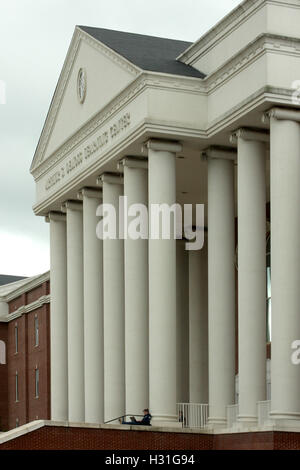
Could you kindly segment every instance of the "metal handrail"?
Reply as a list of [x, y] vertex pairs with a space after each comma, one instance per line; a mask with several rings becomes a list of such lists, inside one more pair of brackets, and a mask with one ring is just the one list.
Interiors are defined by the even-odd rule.
[[[120, 419], [121, 419], [125, 418], [129, 416], [130, 417], [134, 415], [131, 414], [126, 414], [118, 417], [105, 422], [102, 424], [108, 424], [112, 422], [117, 421]], [[145, 415], [136, 414], [135, 416], [139, 417], [143, 417]]]
[[178, 421], [181, 423], [183, 428], [203, 428], [207, 425], [209, 404], [187, 403], [177, 403], [177, 409]]

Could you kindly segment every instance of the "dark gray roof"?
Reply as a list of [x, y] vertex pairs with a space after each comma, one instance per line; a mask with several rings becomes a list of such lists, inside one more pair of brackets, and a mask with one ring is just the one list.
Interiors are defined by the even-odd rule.
[[9, 275], [0, 275], [0, 286], [12, 283], [20, 280], [25, 279], [25, 277]]
[[193, 77], [203, 78], [206, 76], [191, 66], [185, 64], [176, 60], [177, 56], [189, 47], [192, 43], [184, 41], [149, 36], [86, 26], [78, 26], [84, 31], [116, 52], [143, 70], [164, 73]]

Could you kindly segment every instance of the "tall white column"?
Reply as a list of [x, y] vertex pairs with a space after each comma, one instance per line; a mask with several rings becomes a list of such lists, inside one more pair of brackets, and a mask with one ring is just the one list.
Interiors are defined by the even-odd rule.
[[[142, 410], [149, 406], [149, 333], [148, 296], [148, 232], [146, 238], [132, 239], [128, 236], [124, 244], [125, 266], [125, 364], [126, 414], [130, 415], [141, 414]], [[144, 160], [127, 157], [120, 162], [124, 169], [124, 195], [127, 199], [128, 210], [135, 204], [143, 204], [146, 209], [148, 205], [148, 163]], [[140, 212], [128, 216], [128, 226], [134, 220], [141, 217]]]
[[[108, 238], [103, 240], [103, 278], [104, 300], [104, 418], [106, 422], [125, 414], [125, 353], [124, 310], [124, 240], [119, 238], [118, 221], [117, 228], [116, 239], [110, 239]], [[117, 219], [119, 218], [119, 197], [123, 195], [123, 180], [118, 176], [105, 174], [100, 177], [103, 187], [103, 204], [109, 204], [115, 208]]]
[[234, 153], [212, 149], [207, 152], [208, 160], [208, 300], [209, 322], [209, 423], [214, 426], [226, 426], [226, 406], [234, 404], [235, 396], [235, 255], [234, 168], [232, 157], [236, 157]]
[[49, 214], [50, 228], [50, 271], [51, 293], [50, 331], [51, 343], [51, 419], [57, 421], [68, 421], [68, 370], [67, 327], [67, 257], [66, 234], [66, 218], [64, 214], [52, 212]]
[[271, 193], [271, 268], [272, 302], [271, 393], [271, 414], [273, 418], [284, 419], [300, 419], [300, 376], [299, 365], [294, 365], [291, 360], [293, 342], [300, 339], [300, 246], [299, 242], [300, 226], [300, 186], [299, 182], [300, 168], [300, 113], [288, 110], [274, 109], [271, 113], [270, 133]]
[[257, 423], [257, 402], [266, 400], [266, 153], [265, 142], [269, 137], [260, 133], [241, 129], [235, 134], [238, 146], [238, 304], [239, 364], [239, 413], [238, 420], [248, 426]]
[[176, 346], [177, 366], [177, 403], [187, 403], [189, 400], [189, 257], [188, 252], [185, 248], [185, 240], [177, 240], [176, 247], [176, 259], [177, 263], [176, 272], [176, 301], [177, 323], [176, 327], [177, 331], [177, 342]]
[[[176, 420], [176, 239], [171, 231], [171, 239], [162, 239], [161, 232], [158, 239], [149, 239], [149, 380], [150, 408], [155, 422], [171, 422]], [[151, 209], [154, 204], [166, 204], [170, 206], [176, 203], [176, 163], [175, 159], [176, 153], [182, 149], [179, 144], [153, 140], [148, 142], [149, 208]]]
[[83, 281], [84, 289], [84, 365], [85, 405], [85, 422], [90, 423], [103, 423], [104, 419], [104, 370], [103, 325], [103, 242], [96, 235], [96, 226], [100, 219], [96, 215], [96, 211], [102, 200], [102, 195], [100, 191], [84, 188], [79, 195], [83, 200], [83, 269], [84, 277]]
[[65, 205], [67, 213], [67, 284], [68, 306], [68, 400], [69, 422], [84, 422], [85, 417], [84, 406], [84, 333], [83, 310], [83, 228], [82, 203], [71, 201], [67, 201]]
[[207, 255], [207, 239], [205, 239], [205, 243], [202, 249], [197, 251], [189, 251], [189, 385], [189, 399], [191, 403], [200, 403], [204, 404], [208, 403], [208, 278]]

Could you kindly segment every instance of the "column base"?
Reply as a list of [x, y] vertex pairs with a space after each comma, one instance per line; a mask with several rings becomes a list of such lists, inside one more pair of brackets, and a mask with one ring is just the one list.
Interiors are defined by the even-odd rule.
[[298, 433], [300, 430], [300, 413], [298, 412], [285, 412], [271, 411], [269, 414], [270, 419], [272, 423], [275, 427], [284, 428], [286, 429], [291, 428], [295, 429]]
[[298, 412], [287, 412], [271, 411], [269, 414], [270, 418], [274, 420], [299, 420], [300, 422], [300, 413]]
[[237, 421], [236, 424], [238, 427], [245, 428], [257, 427], [258, 423], [258, 418], [257, 416], [245, 415], [240, 415], [237, 417]]
[[227, 419], [223, 417], [210, 417], [208, 418], [208, 422], [206, 428], [207, 429], [212, 429], [212, 430], [217, 428], [219, 429], [226, 428], [227, 426]]
[[176, 428], [180, 428], [182, 427], [182, 423], [178, 421], [178, 417], [175, 415], [154, 415], [153, 417], [152, 415], [151, 425], [157, 427], [162, 427], [167, 428], [165, 427]]
[[274, 430], [278, 431], [289, 432], [295, 432], [300, 433], [300, 418], [298, 419], [286, 419], [280, 418], [282, 419], [277, 419], [275, 418], [270, 416], [270, 424]]

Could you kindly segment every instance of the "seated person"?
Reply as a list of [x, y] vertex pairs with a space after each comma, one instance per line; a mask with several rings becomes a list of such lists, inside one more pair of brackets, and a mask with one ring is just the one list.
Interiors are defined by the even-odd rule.
[[145, 408], [143, 411], [144, 415], [142, 419], [143, 420], [137, 421], [135, 417], [130, 417], [131, 421], [129, 422], [125, 422], [123, 417], [123, 419], [120, 418], [120, 422], [121, 424], [134, 425], [138, 425], [151, 426], [150, 422], [151, 422], [152, 417], [150, 413], [148, 408]]

